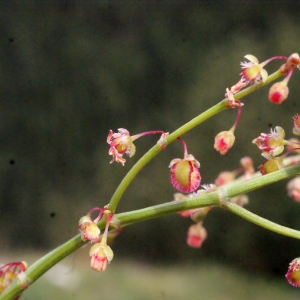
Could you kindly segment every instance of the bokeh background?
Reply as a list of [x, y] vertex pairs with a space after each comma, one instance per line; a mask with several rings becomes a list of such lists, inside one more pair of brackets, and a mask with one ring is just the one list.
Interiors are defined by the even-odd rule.
[[[262, 61], [276, 55], [288, 55], [299, 51], [300, 1], [169, 1], [0, 1], [0, 125], [1, 134], [0, 161], [0, 235], [1, 254], [5, 255], [17, 250], [25, 255], [31, 251], [46, 252], [77, 234], [77, 222], [91, 207], [106, 205], [120, 181], [130, 168], [158, 139], [153, 135], [136, 140], [137, 153], [123, 167], [119, 164], [109, 164], [108, 147], [106, 140], [109, 129], [127, 128], [132, 134], [157, 129], [171, 132], [224, 98], [225, 89], [239, 80], [240, 64], [245, 54], [253, 54]], [[144, 264], [159, 265], [196, 264], [212, 260], [223, 265], [246, 271], [254, 276], [279, 277], [282, 282], [289, 262], [299, 255], [299, 241], [278, 235], [257, 227], [221, 209], [213, 209], [203, 224], [208, 232], [208, 238], [201, 249], [190, 249], [185, 245], [186, 232], [191, 222], [175, 215], [140, 223], [125, 229], [115, 241], [113, 248], [116, 257]], [[240, 157], [251, 156], [258, 167], [263, 160], [257, 148], [250, 142], [262, 132], [268, 132], [277, 125], [285, 128], [287, 138], [292, 137], [292, 117], [299, 112], [300, 73], [296, 71], [289, 84], [290, 92], [289, 99], [279, 106], [272, 105], [267, 98], [267, 86], [244, 99], [242, 115], [236, 133], [236, 143], [227, 156], [220, 156], [213, 148], [214, 136], [221, 131], [230, 129], [236, 117], [236, 110], [227, 110], [207, 121], [184, 136], [189, 150], [201, 163], [202, 184], [212, 183], [220, 171], [238, 169]], [[174, 142], [145, 168], [129, 187], [118, 207], [118, 213], [157, 204], [172, 200], [175, 190], [169, 182], [169, 161], [182, 155], [182, 144]], [[287, 197], [286, 182], [280, 182], [249, 194], [250, 199], [249, 210], [285, 226], [300, 229], [300, 206]], [[280, 66], [282, 62], [272, 62], [267, 68], [270, 74]], [[88, 265], [88, 253], [86, 249], [86, 262]]]

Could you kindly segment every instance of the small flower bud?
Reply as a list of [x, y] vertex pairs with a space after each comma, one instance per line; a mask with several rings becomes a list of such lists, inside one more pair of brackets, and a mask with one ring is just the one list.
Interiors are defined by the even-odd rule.
[[235, 140], [235, 137], [233, 131], [229, 130], [230, 131], [224, 131], [219, 133], [215, 138], [214, 148], [218, 151], [219, 151], [221, 155], [225, 155], [228, 151], [233, 145]]
[[298, 176], [288, 182], [287, 188], [288, 192], [288, 196], [295, 200], [295, 201], [300, 202], [300, 176]]
[[287, 98], [289, 93], [289, 89], [287, 85], [287, 81], [285, 80], [281, 81], [274, 84], [273, 84], [269, 91], [269, 95], [268, 96], [269, 100], [275, 104], [280, 104]]
[[207, 232], [205, 228], [202, 226], [202, 222], [200, 222], [198, 223], [190, 226], [190, 227], [188, 231], [187, 238], [187, 242], [188, 246], [195, 248], [200, 248], [202, 245], [207, 236]]

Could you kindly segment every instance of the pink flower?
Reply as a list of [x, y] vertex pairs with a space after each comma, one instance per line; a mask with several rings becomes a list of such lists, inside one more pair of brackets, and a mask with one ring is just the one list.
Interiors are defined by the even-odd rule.
[[113, 259], [113, 252], [110, 247], [106, 244], [106, 241], [102, 243], [103, 239], [102, 238], [101, 242], [96, 244], [91, 247], [89, 254], [91, 257], [91, 261], [90, 265], [92, 269], [94, 269], [98, 271], [105, 271], [108, 263]]
[[256, 144], [260, 150], [272, 156], [276, 156], [282, 153], [284, 149], [284, 145], [287, 143], [284, 139], [285, 135], [284, 129], [278, 126], [277, 125], [273, 131], [271, 128], [271, 133], [269, 134], [261, 133], [261, 135], [257, 138], [252, 141], [252, 143]]
[[110, 130], [107, 138], [107, 142], [110, 146], [109, 153], [113, 157], [110, 163], [115, 161], [120, 163], [124, 166], [126, 161], [123, 157], [124, 153], [131, 157], [136, 153], [136, 148], [133, 141], [142, 136], [149, 134], [163, 134], [158, 143], [161, 149], [165, 149], [167, 142], [168, 133], [166, 133], [160, 130], [155, 131], [151, 131], [145, 132], [131, 136], [127, 130], [123, 128], [119, 128], [118, 133], [114, 133]]
[[112, 130], [110, 130], [107, 138], [107, 142], [110, 146], [109, 152], [108, 153], [113, 157], [110, 163], [115, 162], [113, 161], [119, 162], [124, 166], [126, 160], [123, 158], [123, 154], [127, 154], [130, 158], [134, 155], [136, 150], [135, 146], [133, 142], [137, 137], [135, 136], [131, 137], [129, 133], [126, 129], [122, 128], [118, 128], [119, 133], [115, 133], [114, 134]]
[[241, 62], [242, 70], [241, 74], [243, 82], [250, 83], [257, 83], [262, 79], [263, 83], [267, 79], [268, 75], [267, 71], [262, 68], [269, 62], [267, 61], [259, 64], [258, 60], [255, 56], [251, 55], [247, 55], [244, 57], [250, 61], [248, 62]]

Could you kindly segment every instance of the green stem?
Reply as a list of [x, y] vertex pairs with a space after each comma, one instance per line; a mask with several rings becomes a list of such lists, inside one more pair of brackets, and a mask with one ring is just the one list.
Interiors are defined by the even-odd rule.
[[[278, 181], [286, 179], [300, 174], [300, 163], [264, 176], [256, 177], [246, 182], [241, 183], [237, 186], [224, 187], [220, 187], [218, 191], [191, 198], [178, 201], [173, 201], [150, 207], [129, 212], [121, 213], [115, 215], [122, 226], [166, 215], [180, 211], [209, 206], [213, 205], [222, 207], [257, 225], [267, 229], [293, 238], [300, 239], [300, 232], [277, 224], [260, 217], [233, 203], [228, 200], [240, 194], [246, 193]], [[80, 235], [77, 235], [67, 242], [53, 250], [29, 267], [25, 274], [26, 282], [30, 285], [48, 270], [58, 262], [86, 243], [81, 240]], [[17, 278], [0, 296], [0, 300], [8, 300], [13, 299], [25, 289]], [[102, 230], [105, 226], [105, 220], [101, 220], [98, 225]]]
[[228, 202], [225, 206], [228, 210], [237, 215], [259, 226], [277, 233], [283, 235], [294, 238], [299, 239], [300, 239], [300, 231], [294, 230], [280, 225], [263, 218], [253, 213], [234, 203], [233, 203]]

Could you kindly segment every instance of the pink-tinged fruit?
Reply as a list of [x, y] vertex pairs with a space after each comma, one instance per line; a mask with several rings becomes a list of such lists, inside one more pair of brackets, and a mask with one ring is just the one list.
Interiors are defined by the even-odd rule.
[[300, 258], [295, 258], [289, 265], [288, 270], [285, 276], [289, 284], [293, 285], [295, 287], [300, 287]]
[[280, 157], [273, 157], [273, 158], [266, 161], [262, 164], [259, 167], [260, 173], [263, 175], [265, 175], [276, 171], [280, 169], [284, 168], [283, 161], [284, 160]]
[[169, 165], [170, 169], [170, 179], [173, 186], [178, 190], [185, 193], [189, 193], [195, 191], [199, 187], [201, 180], [200, 171], [199, 173], [200, 162], [195, 159], [193, 155], [189, 154], [182, 159], [173, 159]]

